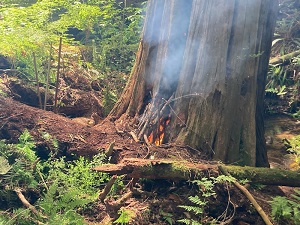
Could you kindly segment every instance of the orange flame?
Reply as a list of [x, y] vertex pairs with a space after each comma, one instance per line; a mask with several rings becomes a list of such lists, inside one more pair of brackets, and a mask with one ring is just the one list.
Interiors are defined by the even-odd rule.
[[163, 121], [163, 119], [160, 119], [159, 124], [159, 131], [158, 129], [155, 139], [154, 136], [154, 131], [152, 131], [148, 137], [148, 141], [151, 143], [153, 143], [157, 146], [161, 145], [163, 143], [163, 139], [165, 135], [165, 130], [166, 126], [170, 123], [170, 117], [168, 117], [167, 120]]
[[153, 143], [153, 130], [150, 135], [148, 137], [148, 141], [151, 143]]

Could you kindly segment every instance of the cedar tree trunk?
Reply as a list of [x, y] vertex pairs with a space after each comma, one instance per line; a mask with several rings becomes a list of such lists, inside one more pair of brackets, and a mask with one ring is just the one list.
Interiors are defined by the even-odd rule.
[[111, 117], [117, 119], [123, 116], [135, 118], [138, 138], [148, 137], [149, 141], [158, 144], [174, 142], [191, 146], [206, 154], [209, 158], [220, 160], [226, 163], [236, 163], [241, 165], [258, 166], [268, 166], [268, 162], [265, 148], [263, 114], [263, 103], [265, 82], [278, 2], [273, 0], [149, 0], [143, 33], [132, 74], [122, 95], [110, 114]]

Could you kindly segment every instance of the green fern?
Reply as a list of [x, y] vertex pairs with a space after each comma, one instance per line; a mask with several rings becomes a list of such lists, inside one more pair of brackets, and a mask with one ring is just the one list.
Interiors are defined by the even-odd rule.
[[7, 159], [2, 156], [0, 156], [0, 175], [2, 175], [7, 174], [10, 169], [12, 168]]
[[204, 211], [204, 208], [203, 208], [199, 206], [204, 206], [207, 204], [204, 202], [202, 202], [201, 205], [193, 206], [178, 206], [180, 207], [186, 210], [186, 211], [191, 212], [196, 215], [202, 215]]
[[30, 131], [26, 130], [20, 135], [19, 139], [19, 143], [16, 146], [16, 147], [20, 154], [23, 154], [25, 158], [26, 159], [31, 162], [35, 162], [37, 159], [37, 157], [35, 152], [33, 149], [35, 148], [35, 144], [32, 137], [29, 132]]
[[205, 211], [205, 207], [207, 207], [207, 203], [206, 199], [212, 196], [216, 195], [216, 193], [214, 190], [215, 185], [219, 183], [226, 183], [235, 181], [235, 178], [234, 178], [230, 176], [220, 175], [221, 176], [207, 178], [205, 177], [200, 180], [195, 180], [191, 182], [199, 186], [200, 195], [193, 196], [189, 196], [188, 198], [193, 205], [180, 205], [179, 207], [184, 209], [188, 212], [192, 214], [197, 220], [190, 218], [186, 218], [178, 220], [178, 222], [191, 225], [191, 224], [196, 225], [202, 224], [201, 223], [202, 217]]
[[114, 223], [120, 224], [123, 225], [128, 224], [133, 216], [134, 216], [134, 212], [132, 211], [127, 209], [121, 208], [118, 212], [119, 216], [118, 219], [113, 222]]
[[201, 225], [203, 224], [195, 220], [191, 219], [181, 219], [179, 220], [178, 221], [178, 222], [183, 223], [187, 225]]
[[296, 190], [295, 189], [295, 194], [291, 195], [295, 200], [291, 200], [286, 197], [278, 196], [274, 197], [271, 202], [272, 212], [272, 216], [275, 220], [279, 221], [283, 219], [289, 220], [294, 222], [294, 224], [300, 224], [300, 191]]
[[[3, 219], [7, 225], [21, 224], [19, 225], [34, 224], [38, 221], [50, 225], [62, 224], [71, 225], [69, 224], [79, 225], [84, 224], [84, 219], [78, 212], [79, 209], [84, 209], [87, 205], [96, 199], [100, 191], [100, 184], [108, 180], [108, 175], [94, 172], [89, 170], [94, 166], [102, 163], [103, 156], [97, 156], [91, 161], [82, 157], [72, 162], [66, 162], [65, 158], [57, 159], [50, 158], [46, 161], [38, 161], [33, 170], [32, 165], [36, 161], [37, 157], [34, 150], [35, 144], [29, 132], [25, 131], [19, 138], [19, 143], [8, 145], [0, 140], [0, 165], [4, 168], [1, 173], [0, 195], [1, 199], [7, 201], [11, 208], [15, 206], [11, 201], [16, 202], [16, 194], [11, 190], [17, 187], [22, 187], [25, 191], [34, 190], [37, 195], [41, 196], [37, 201], [32, 203], [47, 218], [37, 218], [30, 210], [21, 208], [8, 213], [9, 217], [0, 216], [0, 224]], [[14, 198], [9, 197], [7, 189], [13, 194]]]

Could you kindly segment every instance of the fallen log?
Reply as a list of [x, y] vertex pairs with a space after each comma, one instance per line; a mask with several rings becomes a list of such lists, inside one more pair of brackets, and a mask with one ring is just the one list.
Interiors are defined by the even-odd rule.
[[[135, 178], [160, 179], [183, 180], [189, 180], [200, 179], [205, 176], [218, 176], [220, 173], [218, 167], [218, 163], [192, 163], [185, 161], [165, 160], [155, 159], [153, 160], [149, 159], [129, 158], [125, 158], [118, 164], [105, 164], [92, 169], [96, 171], [119, 175], [126, 174], [130, 177]], [[247, 179], [250, 183], [257, 183], [265, 185], [272, 185], [296, 187], [300, 187], [300, 173], [296, 172], [279, 169], [257, 167], [222, 165], [228, 172], [231, 175], [239, 180], [243, 180]]]
[[298, 56], [299, 54], [300, 56], [300, 50], [294, 52], [278, 57], [277, 57], [270, 59], [270, 60], [269, 64], [274, 65], [281, 65], [287, 63], [293, 58]]

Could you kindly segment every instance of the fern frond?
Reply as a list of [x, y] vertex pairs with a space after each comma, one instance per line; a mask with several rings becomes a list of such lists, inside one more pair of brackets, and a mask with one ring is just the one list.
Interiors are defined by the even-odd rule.
[[196, 195], [197, 196], [189, 196], [188, 199], [193, 203], [199, 206], [202, 206], [206, 204], [207, 202], [201, 199], [200, 198], [200, 197]]
[[189, 206], [183, 205], [178, 207], [185, 209], [186, 211], [194, 213], [195, 215], [199, 215], [203, 214], [204, 210], [204, 209], [197, 206]]
[[12, 168], [9, 163], [7, 159], [1, 156], [0, 157], [0, 175], [2, 175], [7, 174], [10, 169]]
[[179, 220], [178, 221], [178, 222], [183, 223], [187, 225], [201, 225], [203, 224], [195, 220], [191, 219], [181, 219]]

